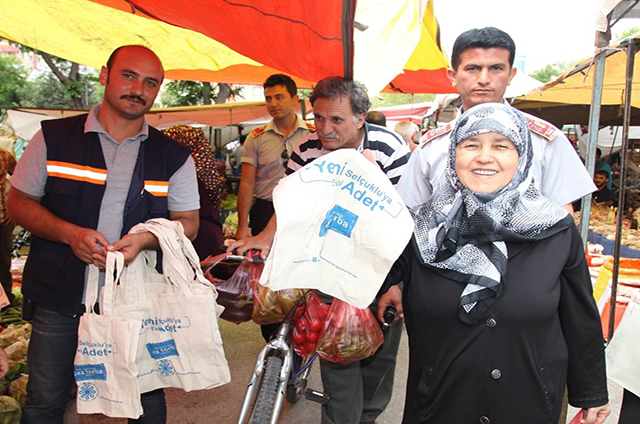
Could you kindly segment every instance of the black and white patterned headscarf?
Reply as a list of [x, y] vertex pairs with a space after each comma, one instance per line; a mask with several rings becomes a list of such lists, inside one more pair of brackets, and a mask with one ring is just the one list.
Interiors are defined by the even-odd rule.
[[[503, 292], [508, 255], [505, 242], [525, 243], [543, 239], [557, 233], [573, 224], [571, 216], [562, 208], [544, 197], [533, 184], [531, 169], [533, 153], [530, 134], [526, 120], [516, 109], [501, 103], [489, 103], [476, 106], [465, 112], [457, 122], [451, 136], [448, 165], [431, 198], [427, 202], [412, 209], [411, 213], [415, 222], [415, 240], [421, 256], [425, 264], [434, 268], [445, 277], [467, 284], [461, 295], [460, 319], [470, 325], [475, 324]], [[472, 191], [460, 182], [455, 169], [456, 148], [459, 143], [476, 135], [490, 132], [503, 134], [513, 142], [519, 154], [518, 165], [511, 182], [494, 193], [483, 194]]]

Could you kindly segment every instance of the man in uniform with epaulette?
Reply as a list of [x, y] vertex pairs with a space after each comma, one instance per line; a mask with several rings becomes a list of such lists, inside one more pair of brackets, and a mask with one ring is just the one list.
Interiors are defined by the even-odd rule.
[[[263, 84], [267, 112], [274, 118], [268, 124], [254, 129], [247, 138], [243, 146], [241, 179], [238, 195], [238, 228], [235, 238], [239, 240], [261, 233], [273, 215], [272, 191], [284, 175], [286, 166], [290, 155], [299, 142], [311, 131], [315, 130], [314, 126], [303, 121], [295, 112], [295, 107], [298, 102], [297, 87], [295, 83], [289, 76], [282, 74], [273, 74]], [[268, 341], [280, 324], [261, 325], [263, 337]]]
[[[460, 94], [463, 111], [479, 104], [494, 102], [504, 102], [504, 93], [517, 71], [513, 66], [515, 55], [515, 43], [507, 33], [492, 27], [472, 29], [461, 34], [454, 43], [451, 63], [452, 69], [447, 70], [447, 75]], [[532, 166], [534, 182], [543, 195], [573, 213], [572, 202], [596, 190], [595, 186], [574, 148], [562, 132], [551, 124], [530, 115], [524, 114], [529, 124], [534, 154]], [[452, 122], [444, 127], [434, 129], [426, 133], [419, 146], [412, 155], [397, 188], [406, 205], [410, 208], [423, 204], [429, 199], [444, 173], [449, 156], [450, 135], [456, 122]], [[400, 290], [395, 285], [379, 301], [378, 310], [383, 311], [392, 303], [401, 316], [403, 312]]]
[[[515, 43], [507, 33], [492, 27], [472, 29], [461, 34], [455, 41], [452, 53], [452, 68], [447, 71], [448, 76], [461, 95], [463, 111], [476, 105], [491, 102], [504, 102], [504, 93], [517, 71], [513, 66], [515, 54]], [[550, 124], [535, 117], [524, 114], [529, 124], [534, 152], [532, 167], [535, 185], [548, 198], [573, 213], [572, 202], [594, 191], [596, 187], [571, 144], [561, 131]], [[431, 195], [436, 184], [442, 176], [448, 160], [449, 138], [455, 122], [427, 132], [412, 157], [398, 186], [398, 191], [409, 208], [423, 204]]]

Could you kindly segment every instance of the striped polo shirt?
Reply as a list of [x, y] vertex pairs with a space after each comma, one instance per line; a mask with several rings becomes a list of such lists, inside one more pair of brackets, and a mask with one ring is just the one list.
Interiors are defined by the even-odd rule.
[[[373, 124], [365, 123], [366, 129], [363, 141], [358, 149], [361, 153], [364, 149], [369, 149], [381, 169], [387, 176], [394, 186], [398, 183], [410, 156], [410, 151], [407, 142], [398, 135], [384, 127], [378, 126]], [[294, 150], [287, 165], [286, 176], [291, 174], [312, 162], [317, 158], [331, 152], [324, 149], [316, 132], [306, 135]]]

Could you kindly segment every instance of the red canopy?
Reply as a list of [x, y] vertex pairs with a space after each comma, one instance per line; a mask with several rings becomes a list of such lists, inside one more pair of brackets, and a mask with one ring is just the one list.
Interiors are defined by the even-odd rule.
[[363, 81], [374, 94], [392, 81], [385, 91], [451, 93], [452, 88], [444, 72], [447, 61], [439, 46], [437, 22], [434, 15], [432, 0], [409, 0], [397, 1], [359, 0], [356, 15], [356, 0], [299, 1], [295, 0], [3, 0], [0, 16], [0, 36], [75, 62], [98, 68], [104, 65], [110, 53], [119, 45], [140, 44], [151, 48], [162, 60], [167, 78], [172, 79], [251, 84], [262, 84], [269, 75], [279, 72], [291, 75], [301, 87], [310, 87], [319, 80], [328, 76], [339, 75]]
[[355, 0], [330, 0], [302, 2], [298, 0], [243, 0], [227, 1], [191, 0], [188, 8], [176, 0], [91, 0], [97, 3], [201, 33], [225, 45], [235, 51], [273, 69], [279, 69], [311, 81], [316, 81], [330, 75], [345, 75], [345, 65], [342, 59], [344, 49], [353, 50], [353, 25], [342, 26], [342, 20], [352, 23], [355, 15]]

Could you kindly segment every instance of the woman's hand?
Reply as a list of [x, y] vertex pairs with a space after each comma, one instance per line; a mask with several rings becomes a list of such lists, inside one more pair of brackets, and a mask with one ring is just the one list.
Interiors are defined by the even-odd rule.
[[611, 412], [609, 404], [607, 404], [602, 406], [590, 408], [582, 408], [582, 416], [579, 420], [579, 424], [601, 424], [604, 422]]
[[380, 299], [378, 303], [378, 318], [381, 323], [384, 323], [384, 319], [383, 315], [388, 306], [393, 306], [396, 308], [397, 315], [396, 316], [396, 320], [404, 318], [402, 302], [402, 293], [397, 285], [392, 285], [389, 289]]

